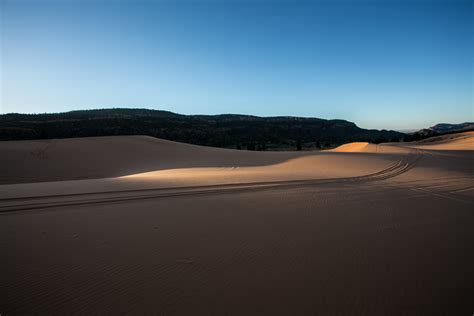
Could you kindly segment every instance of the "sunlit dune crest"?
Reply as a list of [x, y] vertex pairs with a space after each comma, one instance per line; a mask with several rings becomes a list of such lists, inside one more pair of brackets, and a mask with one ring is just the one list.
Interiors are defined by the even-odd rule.
[[333, 149], [329, 151], [340, 152], [356, 152], [371, 151], [371, 149], [373, 145], [368, 143], [369, 142], [351, 142], [353, 143], [344, 144], [334, 149]]
[[393, 157], [370, 157], [358, 155], [339, 155], [335, 153], [317, 152], [312, 155], [289, 159], [283, 162], [275, 164], [259, 166], [241, 166], [217, 168], [185, 168], [164, 170], [141, 173], [121, 177], [121, 179], [128, 180], [139, 179], [143, 180], [164, 179], [187, 181], [194, 179], [204, 182], [218, 182], [220, 183], [266, 181], [279, 181], [303, 179], [317, 179], [358, 176], [377, 171], [391, 164]]

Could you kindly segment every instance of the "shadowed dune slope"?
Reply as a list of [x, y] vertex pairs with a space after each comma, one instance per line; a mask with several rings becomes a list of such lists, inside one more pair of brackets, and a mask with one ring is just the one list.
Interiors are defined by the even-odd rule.
[[[155, 176], [158, 171], [197, 168], [211, 176], [216, 168], [221, 173], [231, 171], [234, 176], [238, 171], [242, 174], [253, 174], [272, 181], [272, 174], [279, 173], [293, 179], [297, 178], [343, 176], [351, 176], [375, 171], [393, 161], [394, 157], [375, 157], [370, 155], [381, 148], [367, 143], [362, 146], [357, 143], [342, 146], [345, 150], [325, 151], [264, 152], [226, 149], [199, 146], [169, 141], [146, 136], [111, 136], [107, 137], [75, 138], [70, 139], [0, 142], [0, 184], [7, 184], [110, 178], [153, 172]], [[179, 177], [189, 177], [188, 169], [178, 173], [174, 173]], [[389, 154], [396, 152], [387, 146], [382, 152]]]
[[363, 175], [383, 169], [395, 162], [413, 148], [440, 150], [473, 150], [474, 131], [438, 137], [415, 143], [400, 143], [377, 145], [364, 142], [349, 143], [332, 150], [316, 152], [266, 152], [244, 151], [198, 146], [164, 140], [146, 136], [120, 136], [28, 141], [9, 141], [0, 143], [0, 184], [11, 184], [113, 178], [120, 177], [121, 181], [132, 182], [160, 182], [160, 185], [183, 185], [267, 181], [279, 181], [318, 178], [333, 178]]
[[104, 178], [128, 175], [143, 172], [167, 169], [204, 167], [222, 167], [267, 165], [282, 162], [289, 159], [308, 154], [295, 152], [257, 152], [233, 150], [199, 146], [169, 141], [146, 136], [112, 136], [108, 137], [100, 137], [23, 141], [10, 141], [0, 142], [0, 184]]

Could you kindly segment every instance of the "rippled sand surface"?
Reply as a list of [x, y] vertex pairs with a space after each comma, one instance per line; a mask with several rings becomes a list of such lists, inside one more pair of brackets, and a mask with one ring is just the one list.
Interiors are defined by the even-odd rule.
[[0, 207], [1, 292], [0, 314], [157, 314], [221, 314], [420, 315], [471, 315], [474, 311], [473, 295], [474, 273], [474, 137], [472, 132], [416, 143], [375, 145], [363, 143], [346, 144], [333, 151], [275, 153], [226, 150], [181, 144], [145, 137], [109, 137], [46, 141], [0, 142], [1, 164]]

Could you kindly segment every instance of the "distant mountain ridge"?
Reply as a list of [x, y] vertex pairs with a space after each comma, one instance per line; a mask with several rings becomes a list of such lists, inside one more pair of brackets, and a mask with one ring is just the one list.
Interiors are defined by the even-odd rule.
[[411, 141], [420, 140], [431, 137], [438, 136], [446, 134], [462, 132], [467, 131], [474, 131], [474, 122], [465, 122], [457, 124], [443, 123], [439, 123], [433, 126], [428, 128], [422, 129], [413, 133], [408, 134], [405, 138], [406, 141]]
[[214, 115], [184, 115], [166, 111], [142, 109], [100, 109], [96, 110], [86, 110], [47, 114], [8, 114], [0, 115], [0, 140], [16, 140], [82, 137], [120, 135], [146, 135], [181, 142], [218, 147], [257, 150], [294, 148], [296, 149], [329, 147], [353, 141], [383, 142], [390, 141], [398, 141], [404, 138], [405, 134], [395, 131], [362, 129], [352, 122], [341, 120], [329, 120], [317, 118], [289, 117], [280, 116], [274, 117], [262, 117], [247, 115], [230, 114]]
[[470, 130], [474, 129], [474, 122], [466, 122], [464, 123], [456, 124], [440, 123], [433, 126], [429, 128], [429, 129], [439, 133], [451, 132], [456, 131], [461, 131]]

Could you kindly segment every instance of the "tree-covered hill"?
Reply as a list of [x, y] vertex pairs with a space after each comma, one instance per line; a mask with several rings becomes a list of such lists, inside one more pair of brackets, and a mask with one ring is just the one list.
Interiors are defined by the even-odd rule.
[[165, 111], [141, 109], [97, 109], [48, 114], [8, 114], [0, 115], [0, 140], [19, 140], [121, 135], [147, 135], [175, 141], [209, 146], [257, 150], [276, 149], [304, 149], [328, 147], [352, 141], [366, 141], [373, 142], [396, 141], [403, 139], [404, 134], [396, 131], [378, 130], [369, 130], [360, 128], [353, 123], [343, 120], [328, 120], [316, 118], [288, 117], [261, 117], [229, 114], [221, 115], [182, 115]]

